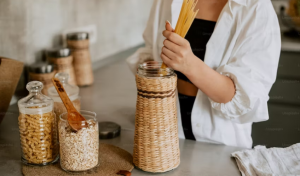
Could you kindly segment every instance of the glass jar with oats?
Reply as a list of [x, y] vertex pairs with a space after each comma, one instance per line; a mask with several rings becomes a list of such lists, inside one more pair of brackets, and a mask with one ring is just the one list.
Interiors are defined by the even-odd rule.
[[[79, 111], [81, 107], [80, 99], [79, 94], [79, 87], [77, 86], [71, 85], [68, 83], [69, 77], [68, 73], [67, 73], [61, 72], [63, 73], [57, 73], [54, 78], [58, 78], [62, 84], [65, 89], [66, 92], [73, 104], [75, 108]], [[48, 95], [53, 99], [54, 103], [54, 113], [56, 114], [57, 122], [59, 122], [59, 116], [67, 111], [57, 91], [54, 86], [53, 86], [48, 89]]]
[[19, 125], [20, 137], [21, 143], [22, 155], [21, 159], [24, 164], [31, 165], [45, 165], [50, 164], [58, 160], [58, 150], [57, 125], [55, 115], [53, 111], [53, 100], [50, 98], [42, 94], [41, 91], [43, 88], [43, 83], [36, 81], [32, 81], [27, 84], [26, 88], [29, 91], [29, 95], [22, 99], [18, 101], [19, 113], [18, 121]]
[[87, 171], [98, 166], [99, 164], [99, 131], [98, 122], [96, 118], [96, 113], [88, 111], [80, 110], [80, 114], [85, 117], [86, 121], [75, 122], [82, 125], [81, 129], [77, 131], [72, 130], [69, 124], [71, 122], [67, 120], [68, 116], [68, 112], [61, 114], [60, 119], [58, 126], [60, 150], [60, 164], [62, 169], [68, 172], [73, 172], [77, 173], [80, 172]]

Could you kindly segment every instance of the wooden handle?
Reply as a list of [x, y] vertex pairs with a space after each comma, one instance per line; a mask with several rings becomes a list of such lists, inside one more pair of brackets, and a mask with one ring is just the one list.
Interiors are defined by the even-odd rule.
[[53, 84], [56, 89], [66, 108], [69, 113], [74, 111], [77, 112], [77, 111], [74, 106], [70, 99], [69, 98], [65, 90], [60, 81], [56, 78], [52, 78], [52, 80]]
[[131, 176], [131, 172], [124, 170], [120, 170], [117, 174], [117, 175], [130, 176]]

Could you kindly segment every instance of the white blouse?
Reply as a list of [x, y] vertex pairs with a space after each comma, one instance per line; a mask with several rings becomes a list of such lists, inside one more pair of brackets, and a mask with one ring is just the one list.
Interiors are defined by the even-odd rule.
[[[199, 89], [192, 112], [192, 130], [197, 141], [251, 148], [252, 144], [251, 131], [253, 122], [265, 121], [269, 119], [267, 102], [269, 98], [268, 94], [276, 78], [281, 46], [280, 30], [277, 17], [270, 0], [228, 0], [220, 15], [213, 33], [207, 45], [204, 62], [210, 67], [218, 72], [231, 78], [235, 84], [236, 90], [235, 95], [231, 101], [227, 103], [218, 103], [213, 101]], [[171, 20], [173, 28], [175, 28], [183, 0], [154, 0], [147, 26], [143, 35], [145, 42], [145, 47], [138, 49], [138, 51], [127, 59], [128, 64], [133, 72], [136, 72], [137, 65], [147, 59], [152, 58], [157, 61], [161, 61], [160, 55], [164, 39], [162, 32], [165, 28], [165, 20]], [[182, 127], [179, 104], [177, 100], [178, 113], [179, 137], [184, 139], [184, 135]]]

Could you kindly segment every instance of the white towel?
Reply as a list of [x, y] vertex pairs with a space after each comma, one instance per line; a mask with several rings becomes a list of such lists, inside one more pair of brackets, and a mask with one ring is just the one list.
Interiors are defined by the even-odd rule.
[[240, 171], [242, 174], [242, 176], [300, 176], [300, 143], [298, 143], [286, 148], [272, 148], [268, 149], [264, 146], [257, 146], [250, 150], [245, 150], [232, 153], [232, 157], [235, 158]]

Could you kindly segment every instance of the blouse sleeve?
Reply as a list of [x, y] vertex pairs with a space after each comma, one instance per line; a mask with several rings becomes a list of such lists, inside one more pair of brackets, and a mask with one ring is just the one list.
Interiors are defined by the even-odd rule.
[[247, 16], [240, 20], [242, 28], [238, 37], [231, 56], [228, 63], [219, 67], [217, 71], [221, 74], [231, 78], [235, 85], [236, 91], [232, 100], [227, 103], [219, 103], [215, 102], [210, 99], [211, 104], [213, 108], [219, 111], [223, 114], [224, 118], [229, 119], [238, 123], [243, 123], [256, 122], [268, 120], [268, 113], [267, 102], [269, 98], [268, 94], [272, 86], [275, 81], [276, 77], [281, 46], [280, 31], [277, 17], [272, 6], [264, 0], [263, 3], [259, 3], [255, 8], [250, 17]]
[[134, 54], [127, 58], [127, 60], [126, 60], [129, 67], [134, 74], [136, 73], [138, 65], [148, 60], [153, 60], [153, 41], [154, 37], [153, 36], [155, 23], [155, 19], [157, 15], [157, 11], [159, 6], [159, 0], [154, 0], [150, 13], [150, 15], [147, 23], [146, 28], [143, 34], [143, 38], [145, 42], [145, 47], [139, 48]]

